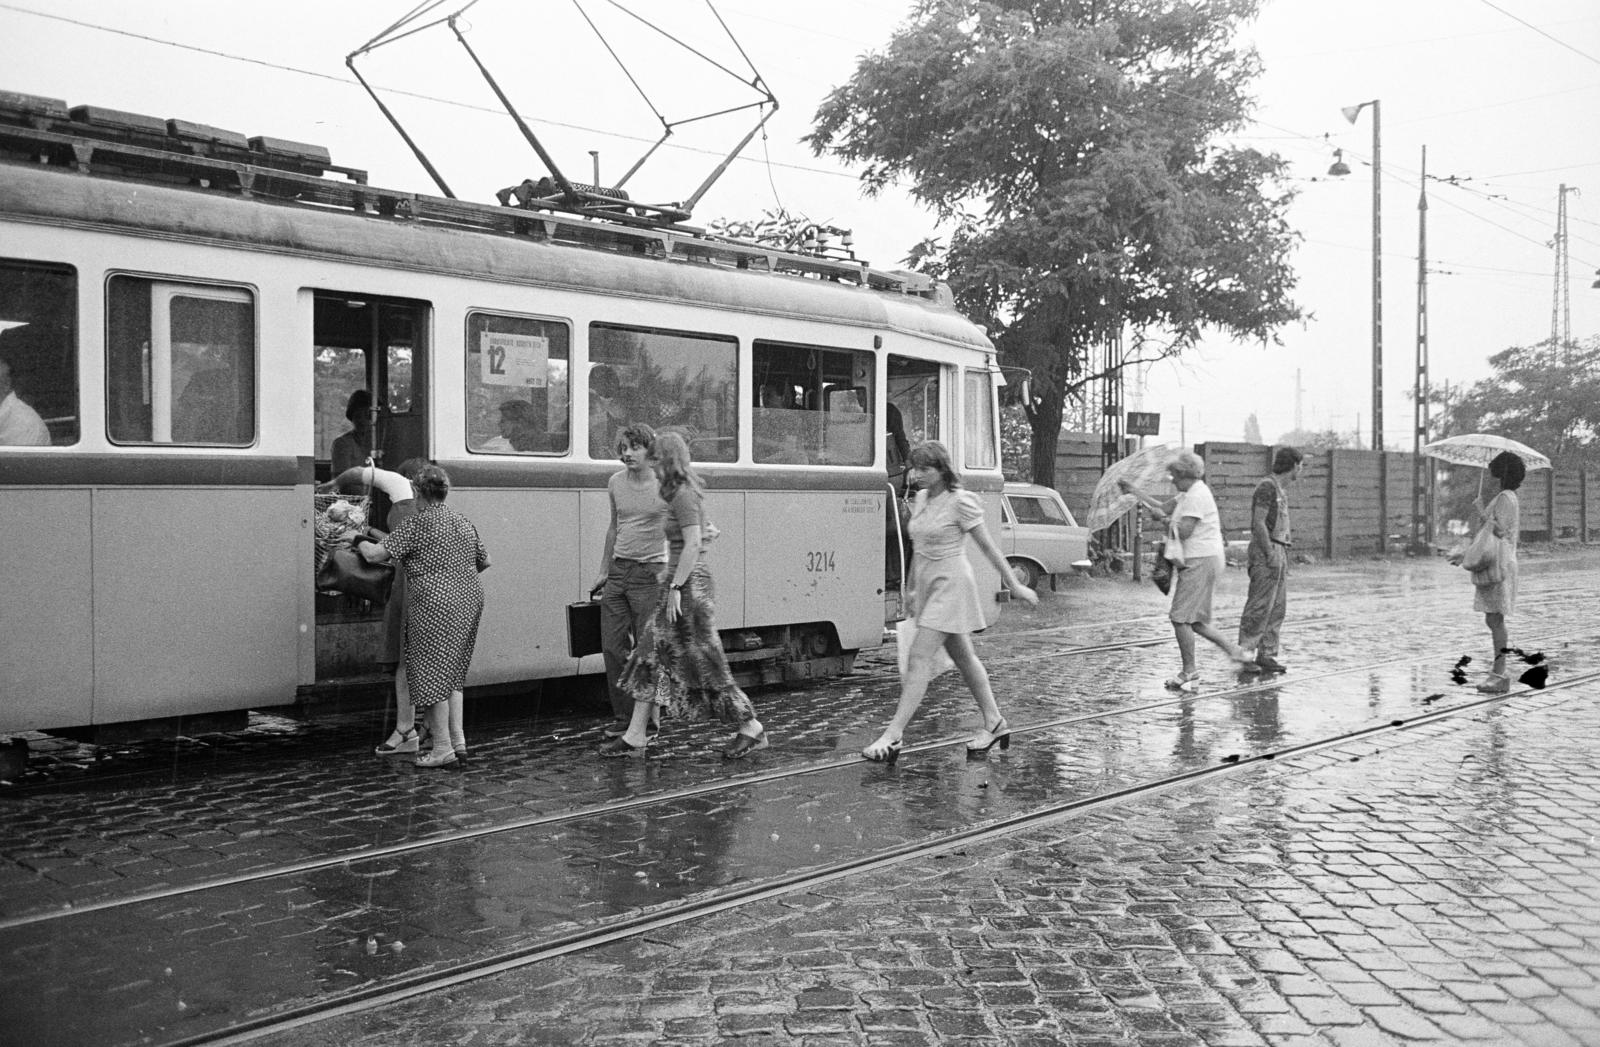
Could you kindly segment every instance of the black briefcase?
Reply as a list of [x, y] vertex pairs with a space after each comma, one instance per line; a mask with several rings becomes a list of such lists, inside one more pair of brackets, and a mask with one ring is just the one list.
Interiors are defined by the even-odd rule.
[[570, 604], [566, 607], [570, 655], [575, 658], [602, 653], [601, 604], [597, 599]]

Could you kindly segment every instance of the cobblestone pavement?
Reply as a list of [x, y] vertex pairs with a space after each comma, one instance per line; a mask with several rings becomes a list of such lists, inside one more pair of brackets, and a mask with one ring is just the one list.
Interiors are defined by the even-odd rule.
[[1600, 1043], [1600, 779], [1591, 739], [1600, 735], [1600, 689], [1516, 699], [1491, 712], [1269, 764], [1029, 831], [460, 987], [442, 995], [272, 1038], [277, 1047], [332, 1045], [647, 1043], [1230, 1045], [1459, 1043], [1555, 1045]]
[[[697, 895], [948, 833], [1073, 797], [1089, 797], [1238, 756], [1290, 748], [1357, 725], [1409, 718], [1478, 697], [1448, 679], [1456, 657], [1487, 646], [1481, 622], [1472, 622], [1458, 573], [1423, 564], [1410, 569], [1308, 571], [1297, 589], [1290, 643], [1298, 671], [1246, 689], [1214, 670], [1216, 693], [1180, 702], [1159, 686], [1173, 656], [1154, 590], [1107, 589], [1115, 602], [1064, 626], [1062, 616], [1083, 606], [1079, 589], [1009, 619], [981, 647], [1014, 725], [1032, 725], [1010, 754], [969, 764], [952, 744], [974, 725], [970, 701], [955, 680], [940, 681], [916, 727], [918, 740], [944, 747], [909, 752], [892, 771], [850, 759], [890, 710], [895, 689], [878, 654], [855, 680], [760, 696], [762, 715], [780, 744], [743, 766], [721, 764], [701, 731], [683, 727], [660, 759], [601, 763], [589, 754], [596, 728], [571, 716], [492, 726], [474, 734], [474, 764], [459, 775], [429, 775], [354, 753], [372, 742], [330, 733], [338, 759], [288, 743], [259, 745], [244, 766], [55, 788], [0, 797], [0, 881], [0, 1016], [14, 1028], [60, 1015], [36, 1042], [130, 1042], [224, 1026], [238, 1015], [402, 976]], [[1019, 1038], [993, 1004], [1022, 983], [940, 980], [860, 987], [878, 964], [819, 944], [834, 932], [804, 930], [805, 950], [793, 938], [796, 916], [839, 909], [921, 924], [923, 893], [902, 896], [892, 887], [1023, 852], [1060, 873], [1062, 839], [1101, 838], [1123, 824], [1168, 824], [1114, 845], [1144, 863], [1149, 839], [1165, 841], [1153, 854], [1202, 854], [1211, 845], [1167, 805], [1180, 795], [1256, 793], [1258, 780], [1310, 780], [1312, 800], [1335, 786], [1313, 784], [1318, 773], [1350, 770], [1332, 757], [1301, 756], [1119, 811], [1075, 818], [1068, 836], [1029, 834], [705, 921], [616, 953], [593, 952], [451, 991], [458, 1002], [514, 984], [547, 987], [574, 1009], [517, 1002], [501, 1019], [428, 1017], [438, 1002], [400, 1006], [403, 1029], [374, 1024], [366, 1042], [571, 1042], [629, 1034], [642, 1042], [714, 1042], [738, 1032], [787, 1043], [814, 1035], [788, 1018], [821, 1009], [813, 1042], [933, 1042]], [[1575, 585], [1570, 563], [1532, 564], [1513, 639], [1529, 647], [1548, 636], [1553, 681], [1593, 670], [1593, 584]], [[118, 909], [106, 916], [28, 923], [66, 904], [80, 906], [313, 858], [582, 812], [610, 800], [656, 796], [660, 805], [579, 818]], [[1052, 998], [1039, 1042], [1263, 1042], [1272, 1023], [1222, 1022], [1204, 1036], [1168, 1014], [1177, 1031], [1102, 993], [1105, 1035], [1068, 1023]], [[1090, 977], [1097, 969], [1077, 956], [1117, 944], [1129, 913], [1095, 907], [1096, 891], [1079, 888], [1038, 931], [1030, 953]], [[929, 924], [884, 969], [969, 971], [974, 944]], [[672, 991], [641, 975], [706, 941], [713, 956], [741, 937], [760, 939], [746, 963], [686, 969]], [[1197, 913], [1187, 893], [1158, 899], [1181, 960], [1206, 968], [1182, 948]], [[791, 953], [836, 952], [838, 983], [797, 976]], [[1163, 647], [1061, 656], [1062, 645], [1089, 646], [1148, 635]], [[1554, 691], [1515, 700], [1540, 713], [1590, 702]], [[366, 1020], [310, 1033], [321, 1044], [358, 1036]], [[926, 994], [941, 986], [981, 1007], [929, 1005]], [[1340, 826], [1373, 835], [1372, 854], [1395, 858], [1379, 826]], [[989, 870], [985, 897], [1003, 901], [1007, 874]], [[1412, 771], [1408, 757], [1372, 755], [1362, 763]], [[1067, 924], [1094, 947], [1047, 939]], [[722, 990], [748, 973], [767, 989]], [[891, 1007], [878, 993], [911, 991], [912, 1002]], [[722, 784], [731, 788], [672, 798], [674, 790]], [[984, 950], [1004, 950], [977, 921]], [[1514, 1041], [1503, 1022], [1486, 1042]], [[1406, 737], [1451, 736], [1442, 725]], [[924, 951], [956, 966], [924, 965]], [[1403, 751], [1391, 738], [1367, 744]]]

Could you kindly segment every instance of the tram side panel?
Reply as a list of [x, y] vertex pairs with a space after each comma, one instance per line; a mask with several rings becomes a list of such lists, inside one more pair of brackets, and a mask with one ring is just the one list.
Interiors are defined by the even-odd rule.
[[883, 620], [883, 495], [865, 491], [819, 490], [815, 491], [756, 491], [747, 495], [745, 576], [753, 581], [745, 597], [745, 620], [758, 623], [828, 622], [836, 628], [841, 649], [853, 651], [881, 643]]
[[89, 722], [92, 716], [94, 684], [91, 620], [92, 559], [84, 552], [90, 549], [92, 495], [86, 490], [7, 487], [0, 496], [0, 571], [6, 583], [0, 587], [0, 734]]
[[219, 488], [146, 489], [101, 489], [94, 494], [94, 579], [93, 628], [96, 683], [93, 722], [98, 724], [281, 704], [295, 691], [300, 661], [294, 610], [299, 602], [299, 573], [289, 568], [302, 557], [300, 535], [284, 525], [249, 528], [234, 536], [197, 543], [183, 538], [197, 520], [277, 521], [298, 519], [304, 513], [296, 489]]

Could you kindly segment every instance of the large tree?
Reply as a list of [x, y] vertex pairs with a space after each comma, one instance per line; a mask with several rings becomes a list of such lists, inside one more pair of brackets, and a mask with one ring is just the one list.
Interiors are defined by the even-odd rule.
[[1493, 375], [1474, 384], [1464, 393], [1435, 390], [1434, 401], [1444, 406], [1434, 435], [1443, 436], [1477, 432], [1494, 433], [1524, 442], [1557, 461], [1570, 465], [1600, 464], [1600, 355], [1600, 335], [1558, 350], [1547, 341], [1532, 346], [1508, 348], [1488, 358]]
[[1095, 379], [1130, 363], [1176, 354], [1211, 329], [1240, 338], [1267, 339], [1300, 313], [1289, 297], [1295, 280], [1287, 259], [1296, 238], [1283, 219], [1290, 193], [1277, 184], [1284, 165], [1276, 156], [1216, 143], [1245, 122], [1248, 86], [1259, 69], [1254, 52], [1234, 45], [1236, 29], [1257, 12], [1259, 0], [922, 0], [885, 48], [862, 58], [853, 77], [823, 101], [807, 144], [864, 166], [862, 181], [869, 196], [901, 181], [951, 229], [947, 242], [928, 240], [915, 249], [908, 263], [950, 282], [962, 309], [989, 330], [1006, 361], [1032, 371], [1032, 470], [1035, 481], [1050, 484], [1065, 400]]

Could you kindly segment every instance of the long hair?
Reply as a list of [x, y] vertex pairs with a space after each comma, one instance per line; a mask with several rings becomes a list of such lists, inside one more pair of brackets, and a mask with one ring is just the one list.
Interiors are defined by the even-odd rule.
[[930, 467], [938, 471], [945, 486], [952, 490], [962, 487], [961, 479], [954, 468], [948, 448], [937, 440], [928, 440], [920, 443], [913, 447], [909, 456], [909, 464], [915, 468]]
[[649, 450], [659, 478], [659, 494], [662, 500], [669, 503], [682, 487], [687, 486], [697, 492], [703, 492], [704, 485], [693, 469], [691, 455], [687, 444], [682, 435], [676, 431], [658, 432]]

